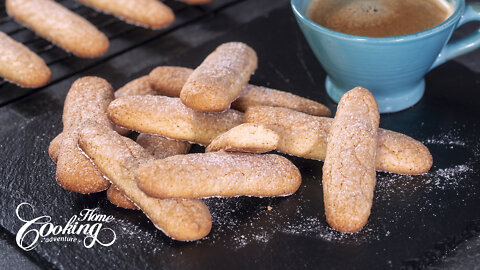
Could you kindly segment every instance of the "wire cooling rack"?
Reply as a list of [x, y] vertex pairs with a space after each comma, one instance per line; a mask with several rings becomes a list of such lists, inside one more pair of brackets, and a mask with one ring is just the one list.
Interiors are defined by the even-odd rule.
[[[210, 16], [215, 16], [216, 11], [244, 0], [216, 0], [213, 5], [201, 6], [192, 6], [178, 1], [170, 0], [162, 1], [173, 10], [176, 16], [175, 22], [171, 25], [164, 29], [158, 30], [144, 29], [124, 22], [113, 16], [101, 13], [78, 2], [73, 0], [56, 0], [60, 4], [88, 20], [109, 38], [110, 42], [110, 48], [106, 54], [100, 57], [91, 59], [79, 58], [65, 51], [48, 41], [37, 35], [31, 30], [16, 22], [13, 18], [9, 17], [5, 9], [5, 0], [0, 5], [0, 31], [2, 31], [14, 39], [24, 44], [41, 57], [52, 70], [52, 79], [50, 83], [54, 83], [76, 74], [109, 59], [156, 38], [160, 37], [203, 18]], [[22, 88], [0, 78], [0, 106], [3, 106], [38, 90]]]

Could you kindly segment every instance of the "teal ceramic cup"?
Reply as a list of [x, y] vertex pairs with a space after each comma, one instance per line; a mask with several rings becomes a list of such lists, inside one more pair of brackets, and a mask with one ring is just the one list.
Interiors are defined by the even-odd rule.
[[471, 51], [480, 46], [480, 29], [465, 37], [455, 41], [447, 43], [455, 29], [463, 24], [473, 20], [480, 20], [480, 3], [465, 4], [465, 0], [446, 0], [454, 6], [454, 11], [450, 17], [440, 24], [432, 28], [412, 34], [392, 37], [365, 37], [346, 34], [328, 29], [313, 22], [305, 14], [310, 0], [291, 0], [291, 5], [299, 25], [306, 39], [317, 58], [327, 73], [325, 85], [327, 93], [334, 101], [338, 102], [344, 93], [356, 86], [361, 86], [370, 90], [377, 100], [381, 113], [395, 112], [408, 108], [420, 100], [425, 90], [424, 75], [433, 68], [453, 58]]

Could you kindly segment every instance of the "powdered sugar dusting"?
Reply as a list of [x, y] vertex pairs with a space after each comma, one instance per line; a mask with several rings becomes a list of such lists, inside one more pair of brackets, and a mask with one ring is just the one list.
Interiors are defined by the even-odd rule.
[[[248, 245], [268, 245], [270, 241], [274, 241], [279, 234], [298, 237], [306, 237], [313, 238], [328, 242], [341, 242], [345, 241], [355, 244], [359, 244], [378, 239], [380, 233], [368, 225], [358, 234], [343, 233], [335, 231], [327, 224], [323, 212], [312, 211], [312, 205], [321, 202], [321, 198], [317, 201], [311, 201], [302, 195], [308, 187], [287, 198], [265, 198], [261, 199], [255, 198], [214, 198], [205, 200], [211, 211], [213, 220], [213, 231], [198, 244], [216, 245], [221, 243], [235, 250], [243, 248]], [[310, 183], [319, 188], [318, 183]]]
[[423, 141], [424, 144], [429, 145], [439, 145], [458, 146], [466, 146], [466, 144], [465, 139], [462, 139], [459, 134], [461, 130], [455, 129], [453, 129], [443, 133], [437, 134]]
[[[359, 232], [354, 234], [337, 232], [328, 225], [323, 211], [323, 198], [321, 192], [321, 176], [304, 180], [299, 191], [291, 196], [283, 198], [232, 198], [228, 199], [214, 198], [206, 200], [213, 217], [213, 229], [209, 236], [197, 244], [213, 245], [222, 244], [236, 250], [251, 245], [266, 247], [278, 239], [279, 234], [286, 236], [311, 238], [332, 243], [360, 245], [382, 241], [388, 238], [397, 236], [399, 226], [412, 226], [407, 222], [413, 211], [433, 216], [442, 216], [442, 210], [450, 204], [452, 199], [458, 196], [474, 182], [476, 167], [479, 162], [480, 141], [457, 136], [458, 132], [454, 130], [439, 134], [422, 141], [431, 149], [434, 160], [434, 166], [429, 172], [421, 175], [401, 175], [392, 173], [378, 172], [372, 214], [366, 226]], [[451, 154], [460, 151], [465, 155], [465, 160], [451, 159]], [[473, 188], [468, 196], [477, 196]], [[319, 196], [306, 195], [313, 192]], [[459, 202], [465, 199], [458, 197]]]
[[446, 189], [450, 187], [455, 187], [459, 185], [461, 180], [469, 173], [473, 172], [472, 168], [466, 164], [461, 165], [457, 165], [453, 167], [447, 168], [439, 169], [433, 172], [433, 177], [424, 182], [427, 184], [433, 183], [437, 188], [442, 189]]

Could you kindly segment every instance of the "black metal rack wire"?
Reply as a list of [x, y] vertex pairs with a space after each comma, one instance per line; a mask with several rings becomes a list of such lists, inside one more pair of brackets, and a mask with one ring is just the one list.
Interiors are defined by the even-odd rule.
[[[16, 22], [13, 18], [9, 17], [5, 9], [5, 2], [0, 3], [0, 31], [4, 32], [14, 39], [24, 44], [43, 59], [52, 71], [52, 79], [50, 83], [54, 83], [66, 78], [106, 60], [140, 45], [148, 41], [169, 33], [179, 28], [203, 18], [214, 15], [217, 10], [231, 5], [237, 2], [242, 2], [243, 0], [217, 1], [214, 8], [188, 5], [182, 2], [171, 0], [162, 1], [173, 10], [177, 17], [174, 23], [165, 29], [157, 30], [144, 29], [124, 22], [113, 16], [102, 13], [86, 6], [74, 0], [56, 0], [62, 5], [85, 18], [93, 24], [109, 38], [110, 42], [110, 47], [108, 52], [104, 55], [100, 57], [92, 59], [85, 59], [79, 58], [65, 51], [48, 41], [37, 35], [31, 30]], [[27, 95], [35, 90], [21, 88], [0, 78], [0, 107]]]

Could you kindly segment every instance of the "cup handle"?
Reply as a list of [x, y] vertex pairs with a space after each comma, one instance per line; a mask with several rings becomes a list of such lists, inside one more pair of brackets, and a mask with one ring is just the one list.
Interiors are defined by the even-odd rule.
[[[444, 47], [432, 66], [431, 69], [432, 69], [444, 63], [449, 60], [464, 54], [472, 51], [480, 47], [480, 28], [476, 32], [472, 33], [467, 36], [455, 41], [449, 43]], [[475, 20], [480, 20], [480, 3], [471, 3], [466, 5], [466, 8], [462, 17], [456, 27], [457, 28], [466, 23]]]

